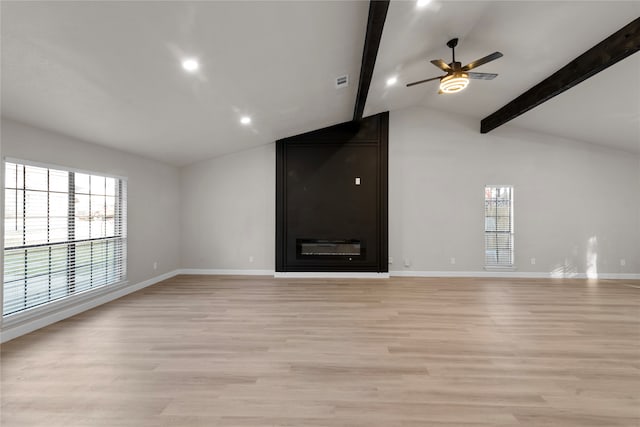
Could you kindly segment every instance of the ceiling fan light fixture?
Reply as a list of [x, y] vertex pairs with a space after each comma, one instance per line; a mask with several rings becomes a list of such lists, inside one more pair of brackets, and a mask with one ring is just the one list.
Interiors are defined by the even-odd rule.
[[460, 91], [466, 88], [469, 83], [469, 77], [467, 73], [457, 73], [443, 77], [441, 80], [439, 89], [444, 93], [455, 93]]

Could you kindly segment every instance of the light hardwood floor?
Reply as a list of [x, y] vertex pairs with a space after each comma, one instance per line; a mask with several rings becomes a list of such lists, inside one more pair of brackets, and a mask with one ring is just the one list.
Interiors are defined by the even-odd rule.
[[454, 279], [395, 278], [387, 280], [301, 280], [260, 277], [180, 276], [2, 345], [1, 426], [317, 426], [367, 427], [378, 426], [640, 426], [640, 282], [625, 281]]

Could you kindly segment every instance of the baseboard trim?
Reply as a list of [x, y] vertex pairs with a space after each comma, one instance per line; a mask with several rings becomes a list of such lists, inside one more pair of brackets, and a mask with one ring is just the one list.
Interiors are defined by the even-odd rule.
[[60, 301], [66, 304], [59, 309], [54, 309], [40, 315], [36, 315], [12, 322], [11, 319], [3, 321], [2, 330], [0, 333], [0, 344], [36, 330], [81, 313], [147, 287], [168, 279], [180, 274], [180, 270], [175, 270], [135, 284], [117, 288], [110, 291], [105, 287], [106, 292], [93, 296], [89, 296], [77, 303], [72, 300], [64, 301]]
[[[277, 278], [363, 278], [368, 279], [375, 278], [404, 277], [452, 277], [471, 278], [475, 277], [482, 278], [566, 278], [585, 279], [589, 278], [586, 273], [544, 272], [529, 272], [489, 270], [475, 271], [421, 271], [405, 270], [391, 271], [387, 273], [361, 272], [275, 272], [271, 270], [213, 269], [196, 269], [189, 268], [177, 270], [178, 274], [191, 275], [223, 275], [256, 276], [271, 276]], [[606, 273], [598, 275], [597, 279], [610, 280], [640, 280], [640, 274]]]
[[531, 272], [499, 271], [391, 271], [390, 274], [393, 277], [449, 277], [453, 278], [457, 277], [464, 278], [472, 278], [476, 277], [481, 278], [502, 278], [547, 278], [551, 277], [549, 273]]
[[179, 274], [190, 275], [239, 275], [262, 276], [274, 276], [274, 270], [253, 270], [231, 269], [196, 269], [188, 268], [179, 270]]
[[389, 273], [359, 272], [276, 272], [272, 275], [276, 278], [330, 278], [371, 279], [387, 279], [390, 277]]
[[[506, 271], [390, 271], [390, 277], [434, 277], [487, 278], [558, 278], [588, 279], [587, 273], [568, 273], [546, 272], [528, 272]], [[640, 274], [604, 273], [598, 275], [593, 279], [612, 280], [640, 280]]]
[[598, 275], [598, 279], [610, 280], [640, 280], [640, 274], [615, 273], [603, 273], [605, 274], [600, 274]]

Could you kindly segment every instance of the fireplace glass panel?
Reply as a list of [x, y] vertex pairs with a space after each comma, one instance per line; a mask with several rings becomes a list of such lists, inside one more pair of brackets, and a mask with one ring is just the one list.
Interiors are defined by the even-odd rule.
[[298, 255], [306, 257], [309, 256], [317, 257], [330, 256], [348, 256], [350, 257], [363, 255], [363, 246], [361, 240], [349, 239], [338, 240], [318, 239], [297, 239], [297, 243]]

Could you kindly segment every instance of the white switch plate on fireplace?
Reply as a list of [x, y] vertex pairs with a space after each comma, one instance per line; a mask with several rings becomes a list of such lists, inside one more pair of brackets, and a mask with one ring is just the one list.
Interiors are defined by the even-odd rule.
[[360, 177], [356, 177], [355, 180], [355, 185], [360, 185], [361, 183], [361, 179]]

